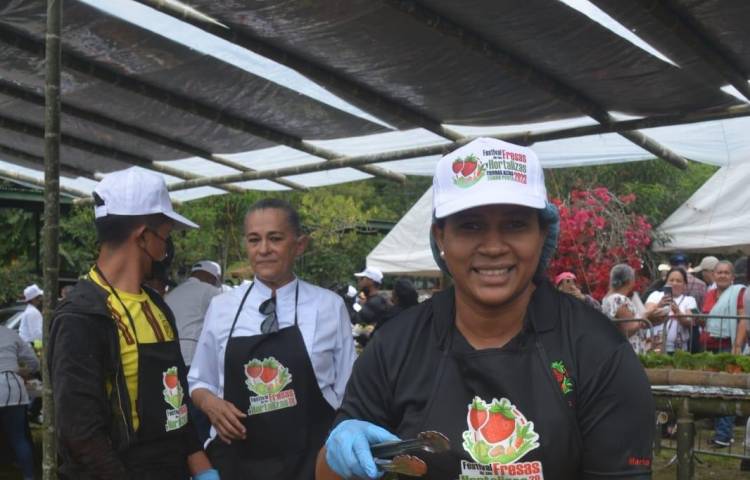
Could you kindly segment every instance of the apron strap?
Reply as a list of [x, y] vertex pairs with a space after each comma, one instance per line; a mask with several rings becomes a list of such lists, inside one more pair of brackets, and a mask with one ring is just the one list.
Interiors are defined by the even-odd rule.
[[127, 316], [136, 341], [136, 345], [139, 345], [138, 335], [134, 321], [130, 312], [119, 295], [116, 290], [109, 281], [97, 265], [95, 263], [94, 269], [97, 274], [106, 284], [110, 290], [112, 294], [116, 297], [118, 301], [121, 305]]

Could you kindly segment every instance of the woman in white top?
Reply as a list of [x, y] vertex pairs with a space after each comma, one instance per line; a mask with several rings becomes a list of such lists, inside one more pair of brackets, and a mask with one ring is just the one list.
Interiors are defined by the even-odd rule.
[[[666, 326], [660, 325], [654, 328], [654, 335], [661, 335], [666, 329], [666, 341], [662, 350], [670, 354], [677, 350], [688, 350], [691, 322], [691, 317], [684, 315], [689, 315], [697, 306], [696, 300], [691, 296], [685, 294], [687, 283], [687, 273], [683, 268], [673, 267], [667, 273], [665, 288], [668, 291], [656, 291], [650, 294], [646, 301], [646, 316], [654, 325], [666, 323]], [[668, 293], [671, 286], [671, 295]]]
[[[635, 287], [635, 270], [627, 264], [617, 264], [610, 270], [610, 289], [602, 301], [602, 312], [613, 320], [621, 320], [638, 318], [636, 307], [630, 297]], [[628, 339], [636, 353], [641, 354], [649, 350], [650, 343], [646, 338], [645, 332], [638, 321], [632, 322], [618, 322], [617, 326]]]

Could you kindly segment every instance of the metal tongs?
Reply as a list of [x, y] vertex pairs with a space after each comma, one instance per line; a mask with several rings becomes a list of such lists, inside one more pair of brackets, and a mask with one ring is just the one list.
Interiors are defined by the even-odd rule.
[[411, 454], [420, 452], [437, 453], [444, 452], [450, 449], [450, 443], [447, 437], [438, 432], [432, 431], [420, 432], [415, 439], [382, 443], [372, 446], [371, 451], [378, 468], [387, 472], [392, 472], [409, 476], [424, 476], [427, 472], [427, 466], [425, 461]]

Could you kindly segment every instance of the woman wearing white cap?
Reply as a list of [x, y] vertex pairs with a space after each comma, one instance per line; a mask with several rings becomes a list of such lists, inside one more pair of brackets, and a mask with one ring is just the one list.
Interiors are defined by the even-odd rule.
[[450, 439], [450, 451], [422, 456], [429, 479], [521, 478], [560, 479], [650, 478], [651, 453], [654, 411], [648, 381], [630, 345], [605, 316], [557, 290], [545, 279], [544, 270], [556, 246], [559, 218], [555, 207], [548, 203], [541, 166], [532, 150], [491, 139], [478, 139], [446, 156], [438, 164], [434, 182], [434, 217], [432, 236], [435, 258], [442, 270], [453, 277], [454, 286], [384, 326], [356, 363], [337, 421], [318, 460], [318, 479], [363, 477], [374, 478], [380, 474], [368, 446], [381, 442], [413, 438], [420, 432], [435, 429]]

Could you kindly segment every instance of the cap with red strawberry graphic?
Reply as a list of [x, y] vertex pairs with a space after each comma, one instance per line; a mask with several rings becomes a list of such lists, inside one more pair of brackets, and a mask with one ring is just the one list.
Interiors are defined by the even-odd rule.
[[542, 167], [535, 153], [530, 149], [492, 138], [478, 138], [443, 157], [438, 163], [433, 180], [433, 208], [436, 218], [443, 218], [458, 212], [479, 206], [494, 204], [510, 204], [526, 206], [537, 209], [545, 208], [547, 197]]

